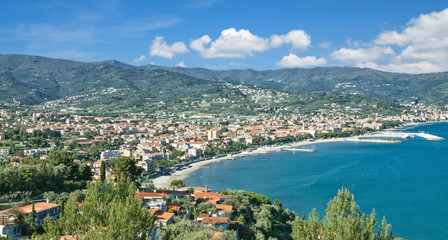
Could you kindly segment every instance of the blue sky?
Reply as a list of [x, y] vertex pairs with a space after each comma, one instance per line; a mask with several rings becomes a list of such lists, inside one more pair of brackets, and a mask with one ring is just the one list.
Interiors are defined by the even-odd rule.
[[0, 2], [0, 54], [27, 54], [92, 62], [112, 59], [136, 65], [152, 64], [168, 66], [203, 67], [211, 69], [241, 69], [250, 68], [260, 70], [290, 67], [345, 66], [367, 67], [387, 71], [416, 73], [448, 71], [448, 5], [446, 1], [397, 0], [355, 1], [281, 1], [208, 0], [172, 1], [146, 0], [136, 1], [102, 0], [88, 1], [40, 1], [32, 0], [14, 1], [6, 0]]

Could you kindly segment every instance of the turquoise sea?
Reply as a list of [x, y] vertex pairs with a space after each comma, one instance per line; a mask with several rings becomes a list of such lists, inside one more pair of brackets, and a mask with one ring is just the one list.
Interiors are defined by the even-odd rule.
[[[418, 137], [405, 140], [400, 144], [356, 143], [331, 143], [310, 145], [303, 148], [317, 149], [316, 153], [294, 152], [277, 152], [256, 156], [249, 156], [207, 165], [207, 168], [202, 168], [186, 179], [186, 184], [193, 186], [207, 186], [217, 191], [228, 188], [251, 191], [266, 195], [272, 200], [279, 199], [283, 205], [299, 214], [308, 213], [315, 207], [323, 217], [328, 202], [342, 186], [347, 187], [354, 196], [362, 212], [369, 213], [375, 208], [379, 222], [383, 215], [392, 226], [395, 235], [407, 239], [448, 239], [448, 140], [440, 141], [428, 141]], [[448, 123], [416, 127], [405, 131], [412, 132], [427, 132], [448, 139]]]

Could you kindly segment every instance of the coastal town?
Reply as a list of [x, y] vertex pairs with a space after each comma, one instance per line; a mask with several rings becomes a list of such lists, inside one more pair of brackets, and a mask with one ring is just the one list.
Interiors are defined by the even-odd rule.
[[[110, 159], [125, 156], [136, 160], [138, 166], [143, 168], [146, 175], [169, 173], [172, 166], [202, 160], [225, 153], [238, 153], [256, 146], [310, 139], [358, 135], [368, 130], [383, 130], [390, 122], [400, 125], [406, 123], [421, 123], [433, 121], [443, 121], [448, 119], [448, 113], [435, 107], [430, 107], [420, 104], [408, 105], [410, 111], [404, 112], [400, 115], [386, 116], [377, 113], [362, 117], [361, 109], [346, 107], [342, 109], [334, 103], [333, 110], [311, 114], [272, 115], [258, 116], [240, 116], [236, 114], [204, 114], [193, 112], [178, 114], [163, 111], [153, 114], [149, 119], [135, 114], [127, 114], [117, 117], [92, 116], [85, 114], [80, 114], [75, 110], [65, 109], [59, 112], [40, 112], [0, 110], [1, 117], [0, 152], [2, 159], [12, 165], [21, 165], [24, 156], [46, 160], [50, 151], [63, 150], [71, 152], [77, 164], [84, 163], [91, 167], [95, 179], [99, 178], [99, 168], [102, 161], [109, 163]], [[24, 131], [34, 137], [27, 139], [19, 139], [13, 135]], [[44, 132], [51, 132], [54, 136], [41, 137]], [[232, 145], [239, 145], [232, 149]], [[111, 172], [107, 171], [108, 178]]]
[[[286, 144], [297, 146], [313, 143], [319, 139], [330, 142], [335, 138], [355, 136], [352, 140], [359, 140], [356, 136], [367, 133], [377, 131], [407, 123], [422, 123], [448, 120], [448, 113], [438, 108], [425, 106], [421, 104], [410, 104], [402, 114], [391, 116], [376, 114], [362, 115], [362, 109], [339, 106], [333, 103], [333, 110], [318, 112], [314, 114], [294, 114], [288, 115], [276, 114], [253, 116], [243, 116], [235, 114], [203, 114], [195, 112], [172, 113], [168, 111], [161, 111], [150, 115], [132, 114], [109, 114], [112, 116], [84, 113], [76, 109], [65, 109], [61, 111], [47, 111], [41, 112], [17, 109], [13, 110], [0, 109], [1, 118], [0, 151], [2, 166], [18, 166], [39, 162], [52, 161], [55, 152], [64, 152], [71, 156], [73, 163], [90, 171], [86, 180], [110, 180], [118, 177], [111, 164], [116, 159], [124, 157], [132, 160], [136, 168], [140, 169], [136, 177], [140, 185], [137, 195], [143, 208], [156, 215], [155, 224], [161, 229], [172, 223], [175, 216], [183, 218], [200, 204], [212, 204], [213, 212], [199, 212], [194, 216], [189, 216], [196, 222], [212, 229], [221, 229], [213, 232], [213, 239], [219, 239], [229, 227], [233, 206], [223, 204], [227, 198], [225, 194], [213, 192], [205, 186], [185, 187], [184, 177], [207, 163], [224, 160], [231, 160], [245, 155], [281, 149]], [[14, 199], [18, 201], [26, 199], [17, 210], [26, 216], [36, 215], [37, 228], [42, 226], [44, 217], [58, 218], [62, 207], [35, 189], [23, 186], [20, 193], [28, 193], [11, 196], [11, 189], [2, 186], [2, 198], [5, 203]], [[1, 210], [0, 235], [15, 238], [25, 235], [14, 220], [15, 216], [7, 209]], [[37, 199], [35, 203], [31, 199]]]

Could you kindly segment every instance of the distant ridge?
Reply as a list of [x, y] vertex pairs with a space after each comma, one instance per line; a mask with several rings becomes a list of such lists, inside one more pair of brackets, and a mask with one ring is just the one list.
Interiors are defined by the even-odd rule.
[[[62, 99], [72, 96], [84, 96], [83, 106], [88, 106], [88, 100], [97, 105], [106, 105], [121, 101], [124, 105], [118, 105], [114, 108], [134, 106], [141, 106], [143, 99], [183, 102], [187, 98], [204, 98], [204, 94], [213, 99], [226, 98], [238, 99], [245, 95], [234, 87], [225, 85], [223, 82], [253, 85], [292, 92], [314, 91], [337, 92], [352, 95], [367, 96], [381, 99], [405, 102], [416, 99], [427, 104], [437, 104], [443, 106], [448, 104], [448, 73], [412, 74], [389, 73], [370, 69], [347, 67], [312, 68], [308, 69], [298, 68], [258, 71], [250, 69], [242, 70], [229, 70], [217, 71], [199, 68], [165, 67], [153, 65], [136, 66], [113, 60], [89, 63], [43, 57], [12, 54], [0, 54], [0, 100], [20, 102], [26, 104], [38, 104], [54, 100]], [[86, 96], [95, 92], [113, 91], [108, 89], [118, 89], [122, 92], [113, 92], [103, 99], [91, 98]], [[131, 96], [135, 98], [130, 102], [123, 102], [124, 96]], [[329, 102], [332, 97], [322, 96]], [[223, 83], [217, 84], [210, 81]]]
[[198, 68], [163, 67], [152, 65], [146, 65], [138, 68], [147, 69], [163, 69], [169, 71], [181, 73], [208, 80], [250, 84], [282, 90], [299, 92], [304, 90], [321, 91], [335, 91], [345, 93], [364, 95], [384, 99], [393, 99], [402, 102], [406, 102], [414, 99], [418, 99], [422, 102], [429, 104], [445, 105], [448, 104], [448, 72], [420, 74], [390, 73], [366, 68], [348, 67], [327, 67], [305, 68], [293, 68], [274, 70], [258, 71], [250, 69], [240, 70], [222, 70], [218, 71]]

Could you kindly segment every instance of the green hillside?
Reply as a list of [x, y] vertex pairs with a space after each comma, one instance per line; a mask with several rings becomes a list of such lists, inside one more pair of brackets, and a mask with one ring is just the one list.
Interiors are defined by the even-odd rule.
[[373, 112], [394, 113], [400, 113], [404, 108], [391, 102], [352, 94], [342, 94], [334, 91], [326, 92], [316, 87], [313, 91], [287, 92], [241, 84], [235, 84], [205, 80], [187, 75], [161, 69], [147, 70], [113, 61], [94, 63], [86, 63], [32, 56], [16, 55], [0, 55], [0, 100], [11, 103], [15, 102], [24, 105], [43, 105], [60, 108], [73, 107], [96, 111], [146, 111], [169, 110], [174, 112], [189, 111], [216, 113], [230, 112], [244, 114], [254, 114], [262, 112], [309, 112], [319, 110], [341, 108], [349, 106], [361, 109], [365, 113]]
[[[150, 65], [140, 67], [144, 69], [164, 69], [170, 71], [182, 73], [207, 80], [249, 84], [289, 91], [335, 91], [345, 93], [364, 95], [384, 99], [393, 99], [402, 102], [406, 102], [413, 99], [419, 99], [422, 103], [431, 104], [444, 105], [448, 104], [448, 72], [424, 74], [410, 74], [383, 72], [371, 69], [348, 67], [320, 67], [308, 69], [298, 68], [292, 68], [276, 70], [256, 71], [251, 69], [241, 70], [232, 70], [216, 71], [199, 68], [182, 68], [178, 67], [170, 68]], [[433, 94], [429, 94], [435, 91], [437, 91]]]

